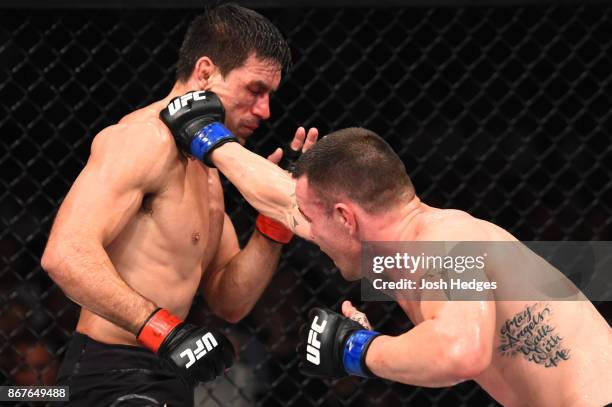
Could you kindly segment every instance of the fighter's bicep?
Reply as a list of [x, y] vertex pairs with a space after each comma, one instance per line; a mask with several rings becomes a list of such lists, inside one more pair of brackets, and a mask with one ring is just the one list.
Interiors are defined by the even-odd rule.
[[103, 244], [109, 244], [140, 207], [144, 194], [143, 190], [134, 184], [105, 179], [99, 172], [98, 168], [86, 166], [73, 184], [60, 208], [56, 221], [56, 229], [70, 233], [88, 234], [98, 239]]
[[157, 191], [163, 181], [164, 163], [168, 162], [169, 149], [174, 147], [152, 126], [146, 124], [136, 126], [114, 126], [97, 135], [93, 142], [90, 156], [86, 165], [73, 184], [59, 210], [54, 229], [58, 232], [89, 234], [106, 244], [114, 239], [140, 207], [145, 193]]

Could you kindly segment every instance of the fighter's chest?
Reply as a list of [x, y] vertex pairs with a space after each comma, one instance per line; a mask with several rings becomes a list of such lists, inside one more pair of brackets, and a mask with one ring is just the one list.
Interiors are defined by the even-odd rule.
[[165, 190], [155, 200], [152, 206], [152, 214], [161, 232], [178, 251], [189, 251], [205, 256], [216, 251], [223, 227], [224, 208], [223, 193], [217, 171], [205, 168], [199, 164], [189, 160], [182, 169], [171, 176]]

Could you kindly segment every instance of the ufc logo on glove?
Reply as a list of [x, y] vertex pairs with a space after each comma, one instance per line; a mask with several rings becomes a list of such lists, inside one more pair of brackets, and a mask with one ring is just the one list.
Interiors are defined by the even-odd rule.
[[217, 341], [211, 333], [207, 333], [201, 337], [203, 338], [196, 340], [196, 349], [192, 350], [188, 348], [178, 355], [183, 358], [187, 357], [189, 361], [185, 366], [186, 369], [190, 368], [194, 363], [218, 345]]
[[193, 99], [194, 101], [205, 100], [206, 98], [206, 91], [197, 91], [195, 92], [191, 92], [184, 95], [178, 98], [175, 98], [167, 107], [170, 116], [174, 116], [179, 110], [181, 108], [186, 106], [189, 100]]
[[300, 371], [309, 376], [324, 378], [339, 378], [349, 374], [368, 378], [373, 376], [365, 364], [365, 355], [370, 344], [374, 338], [380, 335], [378, 332], [366, 330], [361, 324], [331, 310], [322, 308], [313, 308], [309, 313], [309, 320], [300, 330], [300, 337], [303, 338], [298, 347], [300, 358]]
[[320, 365], [320, 351], [321, 343], [317, 338], [317, 334], [322, 334], [328, 321], [324, 319], [321, 325], [318, 325], [318, 316], [315, 316], [311, 325], [311, 329], [309, 330], [307, 344], [307, 360], [312, 363], [316, 365]]

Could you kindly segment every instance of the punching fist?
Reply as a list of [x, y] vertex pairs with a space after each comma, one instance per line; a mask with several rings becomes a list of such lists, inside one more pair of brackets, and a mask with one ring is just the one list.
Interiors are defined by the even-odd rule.
[[227, 338], [219, 332], [184, 323], [177, 317], [171, 314], [167, 310], [159, 308], [153, 312], [141, 328], [137, 335], [139, 342], [163, 359], [167, 361], [175, 372], [189, 383], [193, 385], [199, 382], [205, 382], [213, 380], [234, 364], [235, 353], [233, 346]]
[[225, 117], [225, 110], [217, 95], [209, 91], [193, 91], [172, 100], [160, 113], [160, 118], [170, 130], [180, 151], [188, 155], [194, 156], [210, 167], [215, 167], [209, 159], [209, 154], [216, 148], [227, 142], [239, 141], [223, 124]]
[[337, 378], [348, 374], [364, 377], [373, 377], [365, 363], [365, 358], [368, 348], [373, 340], [380, 334], [374, 331], [367, 330], [360, 324], [352, 320], [330, 310], [318, 308], [310, 310], [308, 323], [301, 334], [301, 342], [298, 348], [299, 355], [301, 360], [300, 369], [303, 374], [316, 377]]

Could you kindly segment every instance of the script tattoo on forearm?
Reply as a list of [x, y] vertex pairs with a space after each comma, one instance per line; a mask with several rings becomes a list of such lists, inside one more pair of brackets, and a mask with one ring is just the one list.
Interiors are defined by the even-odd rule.
[[548, 367], [556, 367], [561, 362], [570, 359], [570, 350], [562, 347], [562, 338], [556, 331], [555, 327], [551, 325], [551, 318], [552, 312], [549, 304], [534, 303], [504, 322], [500, 330], [500, 345], [498, 349], [503, 356], [513, 357], [520, 354], [529, 361]]

